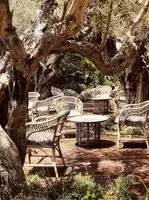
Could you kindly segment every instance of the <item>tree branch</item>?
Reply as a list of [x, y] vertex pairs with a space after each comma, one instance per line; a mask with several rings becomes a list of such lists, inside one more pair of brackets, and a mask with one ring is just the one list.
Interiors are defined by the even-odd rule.
[[89, 1], [90, 0], [72, 0], [72, 2], [69, 9], [68, 10], [66, 14], [65, 21], [65, 32], [66, 32], [68, 36], [73, 36], [81, 30], [83, 24], [84, 14], [85, 16], [85, 11], [88, 5]]
[[54, 46], [50, 51], [49, 53], [64, 53], [69, 52], [81, 54], [82, 56], [86, 57], [91, 60], [98, 69], [104, 74], [110, 74], [112, 73], [110, 68], [104, 62], [102, 58], [101, 53], [94, 45], [85, 43], [83, 44], [79, 44], [75, 42], [71, 42], [67, 41], [62, 43], [61, 48], [57, 47], [59, 46]]
[[60, 21], [61, 23], [65, 18], [66, 14], [69, 2], [68, 1], [64, 1], [63, 9], [62, 14]]
[[105, 46], [107, 39], [109, 29], [110, 25], [111, 18], [112, 14], [113, 4], [113, 0], [111, 0], [109, 13], [108, 16], [107, 21], [107, 25], [105, 33], [102, 41], [100, 47], [100, 51], [102, 51]]
[[[5, 46], [5, 47], [10, 53], [15, 66], [17, 70], [22, 71], [23, 76], [27, 75], [26, 74], [26, 70], [25, 65], [26, 67], [26, 61], [27, 55], [22, 42], [19, 38], [12, 24], [12, 13], [11, 13], [9, 8], [9, 4], [8, 0], [1, 0], [0, 3], [0, 38]], [[20, 66], [24, 66], [23, 68]]]
[[130, 29], [127, 34], [129, 36], [134, 30], [140, 22], [144, 16], [146, 14], [149, 7], [149, 0], [146, 0], [143, 7], [142, 8], [137, 16], [134, 20], [133, 24], [131, 25]]

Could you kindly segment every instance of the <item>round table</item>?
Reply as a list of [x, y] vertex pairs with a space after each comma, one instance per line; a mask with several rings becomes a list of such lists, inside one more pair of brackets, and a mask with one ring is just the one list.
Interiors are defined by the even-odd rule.
[[91, 98], [94, 102], [94, 114], [108, 114], [109, 112], [109, 101], [112, 97], [107, 96], [105, 95], [106, 96], [102, 95], [98, 95], [96, 96], [92, 98]]
[[76, 130], [77, 128], [76, 135], [76, 145], [81, 146], [87, 146], [97, 144], [99, 144], [100, 140], [100, 122], [103, 122], [107, 120], [108, 118], [107, 116], [97, 115], [92, 114], [90, 115], [83, 115], [71, 117], [68, 118], [68, 121], [74, 122], [76, 125]]

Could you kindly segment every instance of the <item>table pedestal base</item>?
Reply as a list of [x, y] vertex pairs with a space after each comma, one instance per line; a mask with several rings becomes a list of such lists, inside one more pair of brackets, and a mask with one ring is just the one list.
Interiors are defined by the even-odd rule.
[[96, 144], [99, 144], [100, 140], [100, 123], [98, 122], [93, 122], [89, 123], [76, 123], [77, 132], [76, 135], [76, 145], [81, 146], [88, 146]]
[[99, 100], [97, 101], [98, 100], [94, 101], [94, 114], [108, 114], [109, 110], [109, 101], [107, 100]]

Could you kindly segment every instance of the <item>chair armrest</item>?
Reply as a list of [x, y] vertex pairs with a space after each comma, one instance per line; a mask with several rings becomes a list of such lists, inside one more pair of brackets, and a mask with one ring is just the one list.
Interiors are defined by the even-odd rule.
[[133, 108], [139, 108], [148, 104], [149, 104], [149, 99], [148, 101], [140, 102], [142, 103], [133, 104], [129, 104], [125, 105], [122, 109]]
[[32, 134], [36, 132], [38, 132], [50, 129], [55, 129], [56, 132], [56, 130], [58, 125], [59, 119], [57, 116], [53, 118], [52, 119], [40, 122], [33, 121], [33, 122], [26, 123], [26, 134], [27, 138]]
[[123, 122], [130, 116], [134, 116], [135, 115], [137, 116], [144, 115], [144, 118], [145, 116], [147, 120], [147, 113], [149, 109], [149, 102], [148, 104], [138, 107], [127, 107], [129, 106], [123, 107], [123, 108], [120, 113], [118, 117], [118, 123]]
[[48, 115], [45, 115], [37, 117], [32, 121], [34, 122], [43, 122], [48, 120], [52, 120], [53, 118], [57, 116], [56, 114], [52, 116]]

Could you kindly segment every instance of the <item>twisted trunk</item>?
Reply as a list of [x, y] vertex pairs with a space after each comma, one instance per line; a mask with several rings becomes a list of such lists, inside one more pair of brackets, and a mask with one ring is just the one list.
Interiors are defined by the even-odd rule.
[[124, 77], [121, 79], [125, 90], [126, 96], [126, 102], [129, 103], [138, 103], [149, 99], [149, 70], [143, 60], [142, 55], [146, 55], [147, 50], [145, 47], [145, 42], [143, 41], [137, 48], [137, 49], [138, 50], [132, 51], [126, 64], [127, 66], [127, 67], [124, 74], [122, 76]]
[[3, 129], [4, 129], [7, 123], [8, 119], [8, 110], [9, 94], [9, 88], [8, 90], [9, 85], [10, 77], [4, 73], [3, 72], [0, 76], [0, 123]]
[[25, 125], [27, 117], [27, 104], [28, 98], [27, 94], [28, 90], [27, 85], [27, 81], [18, 70], [14, 70], [13, 74], [13, 78], [14, 84], [13, 90], [11, 94], [11, 109], [8, 121], [8, 126], [7, 124], [8, 129], [7, 132], [10, 137], [16, 145], [19, 151], [22, 165], [24, 164], [25, 157], [26, 153], [26, 129]]
[[24, 184], [24, 178], [22, 166], [20, 160], [19, 153], [17, 148], [13, 141], [12, 141], [2, 128], [0, 125], [0, 136], [1, 140], [0, 145], [0, 194], [1, 200], [7, 200], [12, 199], [12, 197], [20, 193], [21, 190]]

